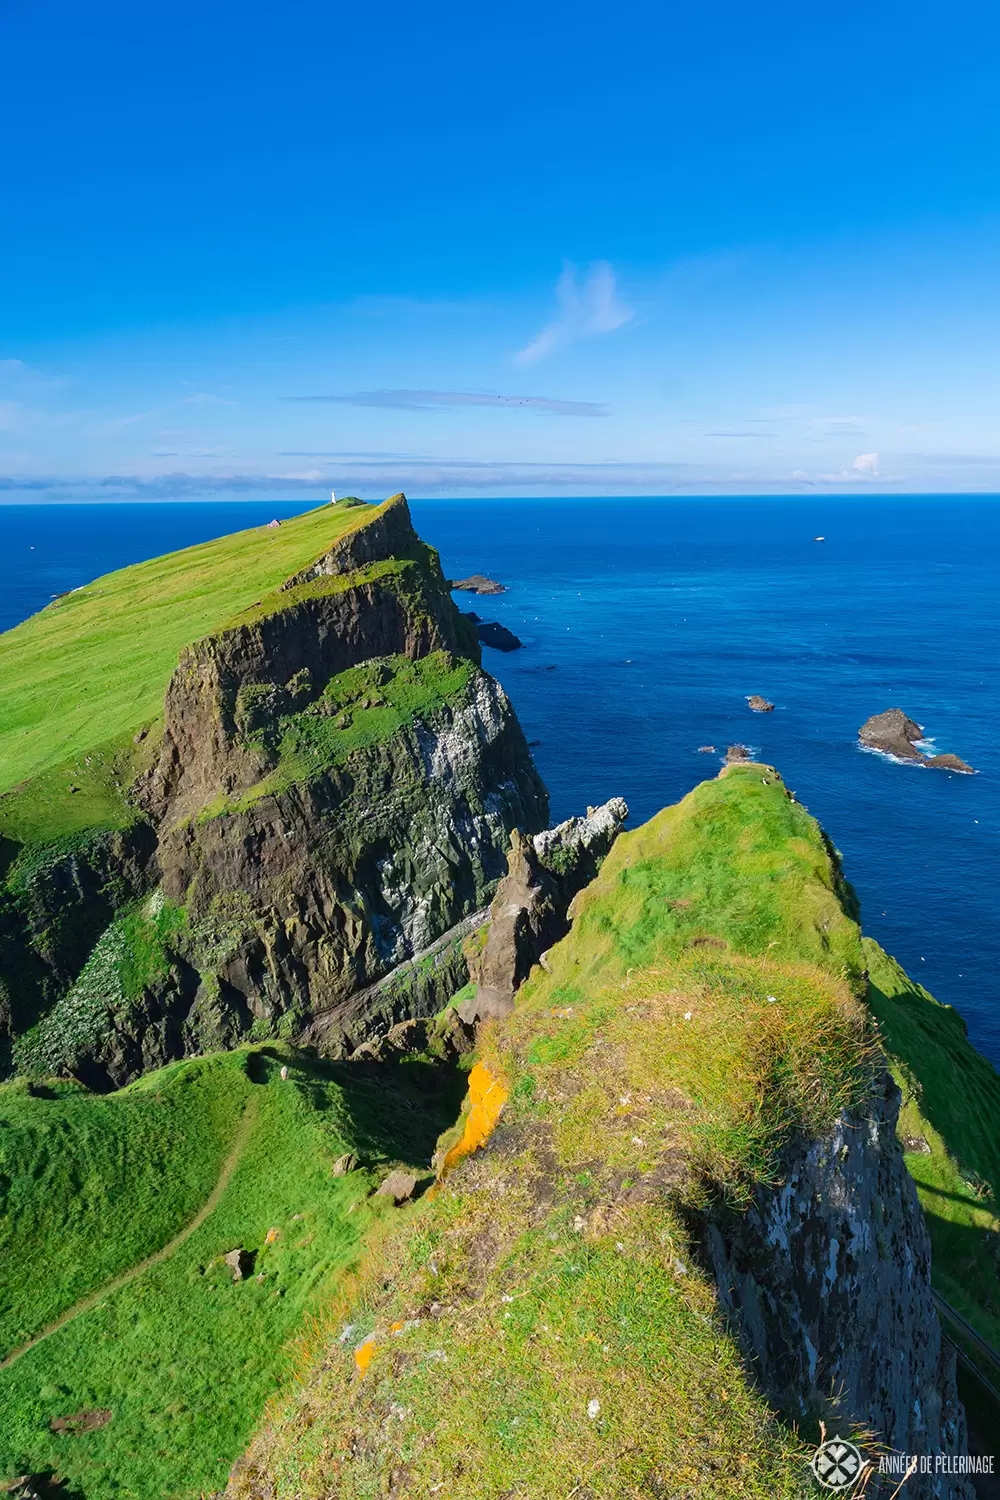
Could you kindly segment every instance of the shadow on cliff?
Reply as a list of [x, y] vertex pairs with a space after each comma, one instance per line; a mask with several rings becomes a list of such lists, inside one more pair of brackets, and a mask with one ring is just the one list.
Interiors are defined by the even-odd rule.
[[[354, 1141], [357, 1154], [372, 1164], [387, 1162], [429, 1163], [441, 1133], [456, 1123], [467, 1088], [467, 1074], [454, 1062], [419, 1056], [406, 1057], [396, 1061], [362, 1062], [324, 1060], [310, 1050], [298, 1054], [302, 1061], [301, 1072], [292, 1061], [298, 1086], [307, 1092], [319, 1114], [337, 1109], [338, 1125]], [[253, 1082], [264, 1083], [271, 1071], [290, 1061], [289, 1050], [265, 1047], [251, 1054], [248, 1072]], [[328, 1084], [335, 1084], [339, 1094], [336, 1105], [331, 1104]]]

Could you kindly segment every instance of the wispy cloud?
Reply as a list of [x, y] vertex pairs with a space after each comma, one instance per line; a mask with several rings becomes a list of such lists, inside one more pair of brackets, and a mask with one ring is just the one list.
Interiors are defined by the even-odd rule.
[[612, 332], [633, 320], [633, 312], [618, 299], [615, 273], [608, 262], [596, 262], [579, 282], [575, 265], [567, 263], [556, 285], [557, 315], [517, 356], [519, 363], [530, 364], [566, 349], [580, 340]]
[[495, 393], [422, 390], [376, 390], [339, 395], [306, 395], [284, 396], [279, 399], [290, 402], [338, 403], [356, 406], [399, 409], [426, 412], [473, 406], [501, 409], [527, 409], [556, 415], [594, 417], [607, 415], [608, 408], [598, 403], [521, 395], [508, 395]]

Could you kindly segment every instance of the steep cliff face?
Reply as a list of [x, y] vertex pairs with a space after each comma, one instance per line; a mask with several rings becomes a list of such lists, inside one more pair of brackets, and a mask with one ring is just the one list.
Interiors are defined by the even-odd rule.
[[[955, 1351], [944, 1346], [931, 1291], [931, 1248], [926, 1224], [896, 1136], [900, 1095], [888, 1072], [880, 1072], [861, 1107], [842, 1114], [819, 1139], [797, 1139], [785, 1155], [780, 1187], [757, 1190], [746, 1212], [707, 1219], [703, 1238], [722, 1308], [736, 1332], [753, 1375], [774, 1406], [792, 1420], [807, 1424], [821, 1416], [831, 1435], [873, 1431], [888, 1450], [904, 1454], [956, 1456], [966, 1452], [966, 1425], [955, 1385]], [[972, 1487], [961, 1477], [913, 1474], [905, 1490], [917, 1500], [973, 1500]]]
[[[486, 903], [503, 869], [512, 829], [534, 832], [547, 823], [547, 798], [503, 689], [480, 670], [478, 646], [451, 600], [436, 555], [414, 533], [404, 499], [399, 496], [221, 629], [185, 648], [166, 690], [163, 721], [138, 738], [149, 744], [151, 763], [126, 794], [131, 831], [91, 842], [109, 853], [97, 876], [82, 882], [80, 853], [59, 856], [6, 923], [8, 991], [17, 990], [17, 967], [33, 970], [35, 1005], [11, 1011], [7, 1029], [19, 1032], [43, 1017], [14, 1047], [15, 1061], [25, 1070], [73, 1071], [95, 1086], [117, 1085], [175, 1056], [271, 1035], [294, 1036], [318, 1012], [325, 1014], [325, 1043], [334, 1053], [357, 1046], [370, 1034], [366, 1016], [347, 1002]], [[62, 894], [59, 921], [92, 926], [89, 944], [60, 963], [33, 934], [24, 914], [42, 899], [44, 882]]]

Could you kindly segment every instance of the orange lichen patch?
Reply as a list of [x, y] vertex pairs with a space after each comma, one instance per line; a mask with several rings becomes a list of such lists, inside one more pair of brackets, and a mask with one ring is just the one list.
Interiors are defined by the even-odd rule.
[[463, 1136], [448, 1152], [442, 1165], [440, 1176], [444, 1176], [458, 1161], [482, 1147], [493, 1132], [508, 1097], [508, 1091], [502, 1082], [493, 1076], [484, 1063], [476, 1062], [469, 1076], [469, 1094], [470, 1106], [466, 1118]]
[[360, 1379], [365, 1377], [373, 1357], [378, 1347], [373, 1336], [369, 1336], [363, 1343], [354, 1350], [354, 1358]]
[[266, 1234], [264, 1243], [267, 1245], [274, 1243], [279, 1238], [280, 1230], [276, 1226], [268, 1229]]
[[393, 1323], [390, 1327], [390, 1333], [395, 1334], [404, 1328], [404, 1323], [400, 1321]]

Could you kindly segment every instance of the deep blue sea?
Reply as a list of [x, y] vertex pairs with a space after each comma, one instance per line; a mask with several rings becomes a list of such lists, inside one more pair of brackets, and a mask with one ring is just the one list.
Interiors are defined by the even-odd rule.
[[[421, 501], [411, 504], [416, 523], [452, 578], [483, 571], [507, 584], [507, 594], [462, 604], [511, 627], [525, 644], [517, 654], [483, 653], [513, 700], [551, 795], [556, 820], [621, 793], [640, 822], [719, 768], [698, 746], [743, 741], [776, 767], [833, 838], [862, 902], [864, 925], [925, 987], [963, 1012], [974, 1043], [1000, 1066], [1000, 694], [1000, 497], [861, 497]], [[60, 592], [119, 566], [305, 508], [255, 502], [0, 507], [0, 553], [6, 560], [0, 592], [0, 628], [11, 626]], [[943, 750], [954, 751], [980, 770], [975, 778], [902, 766], [858, 748], [857, 729], [869, 714], [900, 705]], [[773, 715], [753, 715], [743, 700], [759, 692], [777, 704]]]

